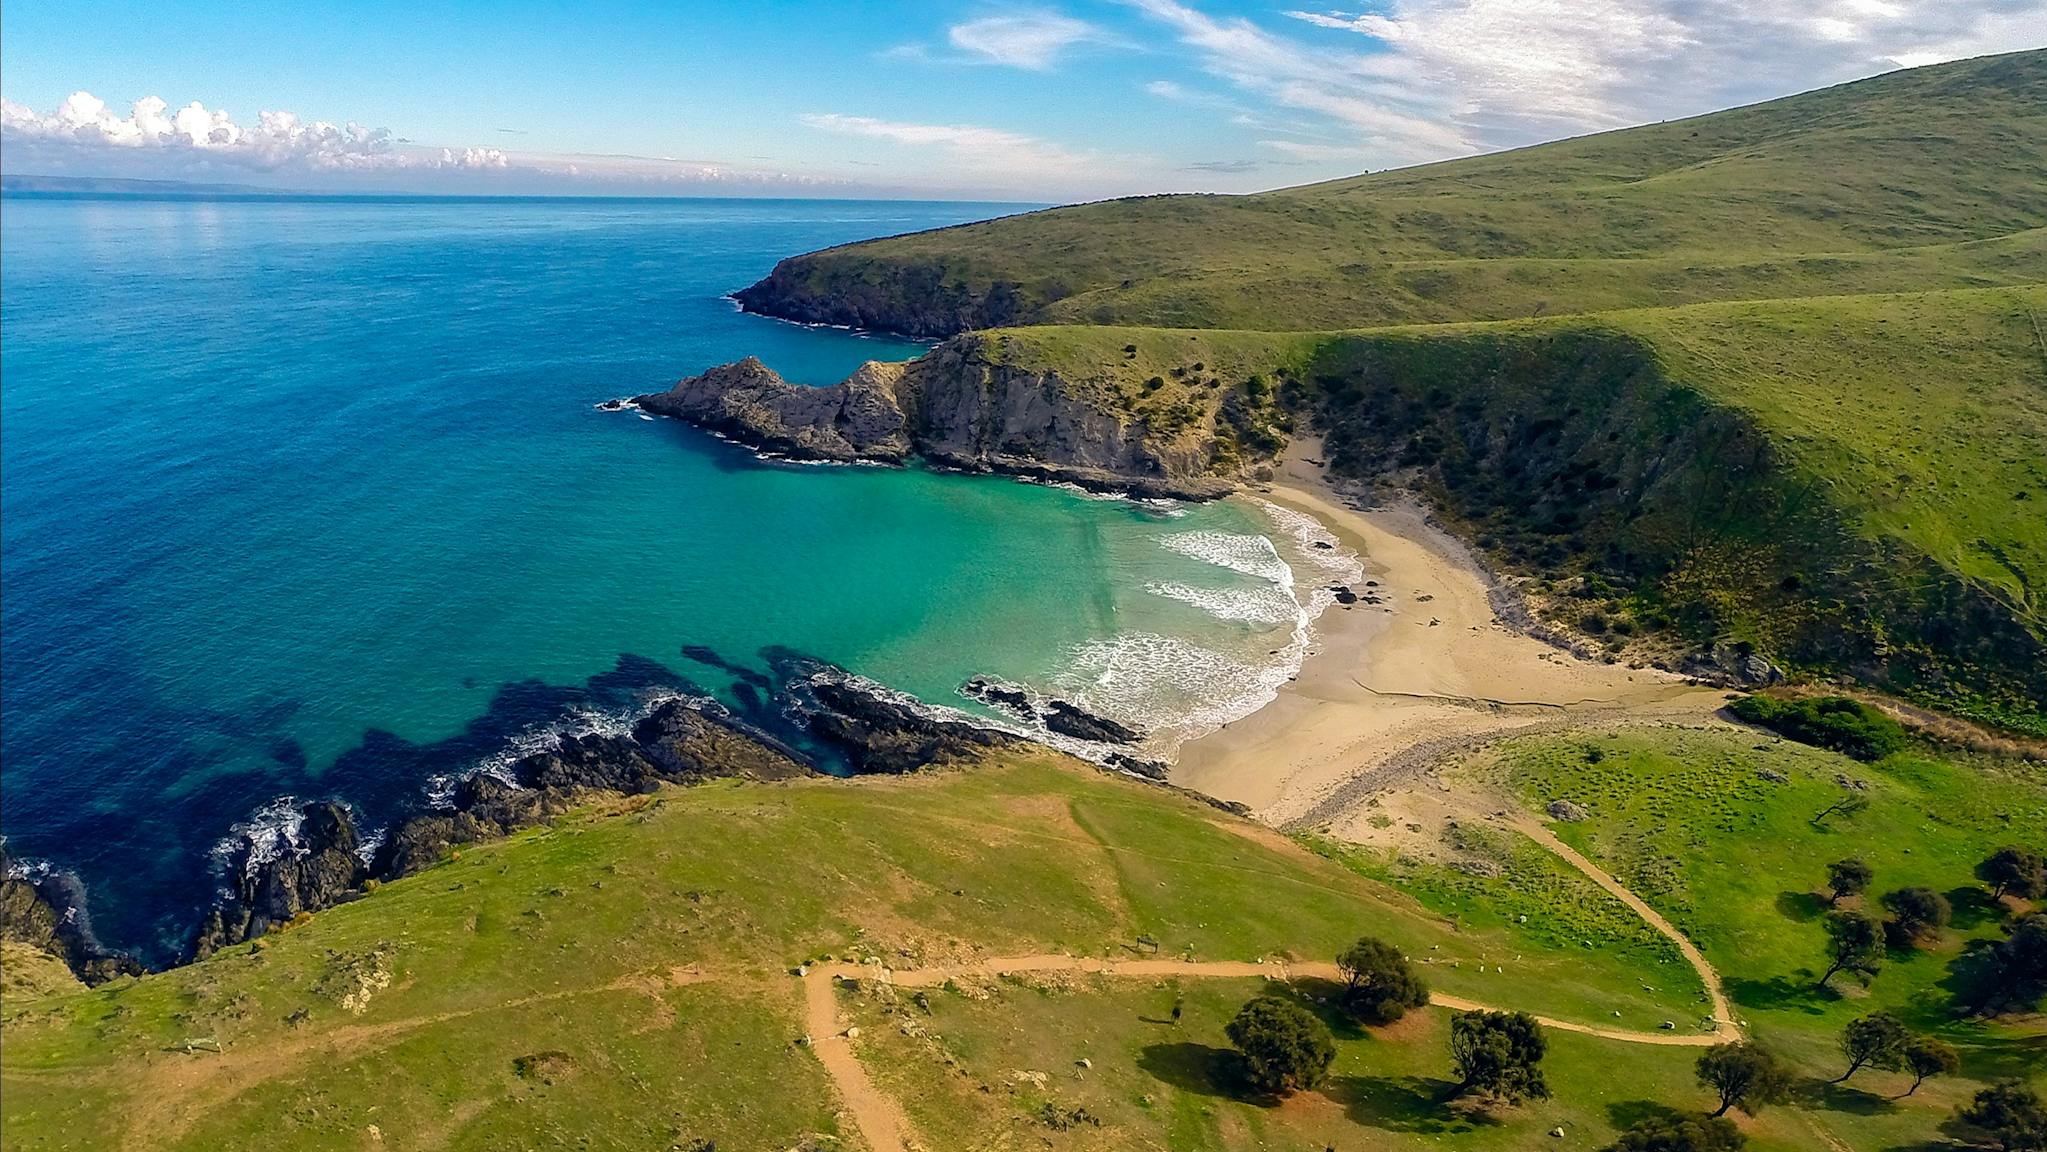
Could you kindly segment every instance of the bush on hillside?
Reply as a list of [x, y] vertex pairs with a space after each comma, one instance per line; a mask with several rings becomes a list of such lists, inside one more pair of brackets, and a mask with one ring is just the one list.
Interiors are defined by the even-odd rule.
[[1630, 1127], [1601, 1152], [1737, 1152], [1746, 1146], [1747, 1138], [1733, 1122], [1722, 1117], [1694, 1116], [1668, 1116], [1647, 1118]]
[[1841, 898], [1862, 893], [1873, 878], [1874, 872], [1872, 866], [1857, 858], [1847, 858], [1828, 865], [1828, 887], [1832, 903], [1837, 903]]
[[1264, 1095], [1282, 1095], [1318, 1084], [1334, 1059], [1334, 1040], [1327, 1027], [1315, 1016], [1288, 999], [1262, 995], [1246, 1003], [1226, 1029], [1227, 1036], [1239, 1052], [1245, 1078], [1253, 1090]]
[[1540, 1063], [1546, 1053], [1546, 1038], [1539, 1023], [1525, 1012], [1463, 1011], [1453, 1017], [1451, 1040], [1453, 1062], [1460, 1077], [1459, 1094], [1474, 1094], [1487, 1099], [1516, 1103], [1525, 1098], [1548, 1099], [1551, 1093]]
[[1428, 989], [1407, 959], [1397, 947], [1376, 938], [1364, 937], [1338, 955], [1337, 964], [1345, 980], [1343, 1000], [1345, 1006], [1361, 1023], [1386, 1024], [1399, 1020], [1408, 1009], [1425, 1006], [1429, 999]]
[[1739, 1041], [1716, 1045], [1700, 1056], [1695, 1065], [1695, 1073], [1700, 1084], [1716, 1093], [1720, 1105], [1710, 1118], [1717, 1120], [1736, 1107], [1750, 1116], [1757, 1115], [1766, 1104], [1784, 1102], [1789, 1096], [1791, 1084], [1790, 1073], [1771, 1051], [1749, 1041]]
[[1880, 902], [1891, 915], [1885, 927], [1895, 946], [1913, 948], [1922, 940], [1936, 936], [1952, 920], [1952, 906], [1945, 896], [1930, 887], [1916, 886], [1894, 890], [1885, 894]]
[[1999, 849], [1978, 865], [1975, 871], [1978, 878], [1991, 887], [1993, 898], [2001, 898], [2008, 893], [2028, 899], [2037, 899], [2047, 892], [2047, 861], [2041, 854], [2015, 846], [2008, 846]]
[[1991, 1138], [2003, 1152], [2034, 1152], [2047, 1147], [2047, 1108], [2036, 1090], [2020, 1080], [2010, 1079], [1978, 1091], [1971, 1101], [1957, 1110], [1956, 1119], [1965, 1126], [1982, 1132]]
[[1993, 1015], [2033, 1009], [2047, 993], [2047, 913], [2033, 913], [2012, 928], [2008, 937], [1990, 952], [1989, 986], [1978, 1002], [1982, 1010]]
[[1740, 720], [1765, 727], [1792, 740], [1840, 752], [1862, 761], [1875, 761], [1906, 747], [1905, 730], [1894, 719], [1858, 701], [1844, 697], [1825, 697], [1785, 700], [1764, 696], [1749, 696], [1733, 702], [1728, 709]]

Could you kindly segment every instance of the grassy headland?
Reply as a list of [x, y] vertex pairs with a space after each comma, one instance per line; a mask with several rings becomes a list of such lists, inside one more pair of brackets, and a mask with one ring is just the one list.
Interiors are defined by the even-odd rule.
[[1850, 673], [1919, 700], [2031, 733], [2047, 732], [2047, 631], [2039, 598], [2047, 557], [2047, 294], [2047, 50], [1899, 72], [1741, 109], [1480, 157], [1247, 196], [1162, 196], [1078, 206], [793, 256], [740, 298], [759, 311], [933, 335], [1000, 327], [974, 337], [993, 359], [1029, 366], [1162, 433], [1207, 432], [1213, 473], [1252, 475], [1299, 419], [1327, 429], [1332, 466], [1353, 477], [1414, 483], [1502, 565], [1586, 601], [1555, 604], [1557, 619], [1619, 649], [1757, 651], [1798, 671]]

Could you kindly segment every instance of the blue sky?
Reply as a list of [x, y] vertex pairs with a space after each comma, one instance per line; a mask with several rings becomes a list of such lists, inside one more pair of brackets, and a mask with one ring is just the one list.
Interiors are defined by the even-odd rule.
[[195, 179], [301, 188], [428, 191], [931, 196], [1066, 200], [1155, 191], [1245, 191], [1461, 155], [1750, 102], [1913, 64], [2047, 45], [2047, 0], [1344, 0], [1346, 7], [1233, 0], [1086, 0], [1026, 5], [982, 2], [750, 3], [308, 3], [270, 8], [160, 0], [144, 5], [9, 0], [0, 10], [0, 169], [7, 171]]

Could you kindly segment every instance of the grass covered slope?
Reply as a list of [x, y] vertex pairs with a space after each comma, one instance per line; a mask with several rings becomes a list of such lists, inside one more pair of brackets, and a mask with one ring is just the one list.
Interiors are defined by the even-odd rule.
[[1078, 206], [826, 250], [783, 261], [769, 278], [738, 295], [747, 308], [790, 318], [845, 323], [931, 336], [1015, 324], [1075, 323], [1294, 330], [1514, 318], [1731, 299], [1913, 291], [2047, 280], [2047, 51], [2031, 51], [1906, 71], [1739, 109], [1490, 155], [1247, 196], [1159, 196]]
[[1816, 670], [1843, 669], [1963, 712], [2035, 729], [2047, 694], [2047, 623], [2039, 599], [2047, 548], [2047, 350], [2037, 318], [2047, 310], [2047, 288], [1707, 305], [1504, 324], [1346, 333], [1321, 344], [1307, 372], [1333, 466], [1354, 475], [1406, 474], [1509, 566], [1544, 573], [1563, 621], [1675, 636], [1693, 647], [1732, 641]]
[[860, 1146], [819, 1063], [798, 1041], [807, 1028], [795, 965], [825, 956], [881, 958], [898, 968], [1042, 952], [1127, 956], [1148, 935], [1169, 955], [1242, 961], [1290, 953], [1324, 960], [1365, 932], [1424, 957], [1438, 990], [1565, 1018], [1641, 1029], [1696, 1008], [1641, 989], [1630, 970], [1574, 955], [1534, 955], [1482, 974], [1476, 957], [1515, 954], [1498, 931], [1462, 931], [1399, 894], [1211, 807], [1043, 754], [1010, 756], [973, 770], [890, 779], [703, 786], [624, 801], [491, 844], [464, 846], [454, 858], [285, 930], [187, 967], [67, 995], [9, 989], [0, 1075], [0, 1145], [13, 1149], [470, 1148], [577, 1146], [769, 1148]]
[[1726, 303], [1519, 321], [1313, 333], [1038, 325], [973, 335], [990, 358], [1059, 380], [1095, 404], [1169, 428], [1194, 427], [1211, 437], [1218, 466], [1258, 459], [1309, 418], [1326, 432], [1326, 456], [1340, 474], [1410, 482], [1505, 568], [1544, 577], [1533, 590], [1558, 622], [1573, 628], [1591, 618], [1616, 652], [1647, 657], [1742, 645], [1797, 668], [1851, 673], [1933, 704], [2023, 730], [2047, 733], [2047, 604], [2047, 287]]
[[[1847, 1021], [1880, 1008], [1897, 1014], [1909, 1028], [1938, 1035], [1959, 1050], [1965, 1077], [1980, 1081], [2018, 1075], [2039, 1083], [2047, 1062], [2047, 1028], [2038, 1014], [1984, 1020], [1956, 1011], [1955, 996], [1969, 987], [1985, 944], [2002, 939], [2008, 916], [1972, 873], [1977, 863], [2002, 845], [2047, 842], [2047, 780], [2036, 763], [1990, 759], [1954, 760], [1913, 748], [1870, 763], [1735, 728], [1637, 728], [1521, 738], [1452, 772], [1452, 776], [1504, 788], [1534, 812], [1561, 798], [1585, 809], [1585, 820], [1551, 825], [1556, 834], [1601, 865], [1686, 932], [1719, 971], [1751, 1034], [1819, 1081], [1837, 1077], [1845, 1064], [1835, 1041]], [[1954, 924], [1916, 949], [1891, 949], [1868, 985], [1837, 976], [1823, 991], [1827, 864], [1852, 856], [1875, 869], [1868, 892], [1842, 901], [1882, 915], [1878, 895], [1900, 887], [1927, 885], [1954, 904]], [[1852, 1148], [1921, 1147], [1928, 1128], [1976, 1085], [1932, 1080], [1910, 1099], [1898, 1099], [1910, 1077], [1879, 1071], [1838, 1086], [1810, 1086], [1807, 1094], [1826, 1109], [1815, 1117]], [[1845, 779], [1863, 806], [1814, 819], [1850, 793]]]

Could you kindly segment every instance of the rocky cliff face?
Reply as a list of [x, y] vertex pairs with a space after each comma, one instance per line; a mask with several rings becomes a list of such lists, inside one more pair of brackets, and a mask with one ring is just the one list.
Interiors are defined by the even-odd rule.
[[800, 459], [899, 463], [914, 453], [944, 467], [1020, 475], [1148, 496], [1211, 499], [1233, 489], [1233, 478], [1211, 474], [1208, 437], [1186, 432], [1166, 435], [1055, 374], [1025, 370], [991, 359], [978, 335], [956, 337], [909, 364], [870, 363], [841, 383], [820, 389], [789, 384], [754, 357], [683, 380], [668, 392], [637, 397], [633, 403], [649, 413], [677, 417], [762, 451]]
[[94, 936], [86, 913], [83, 887], [67, 872], [27, 868], [14, 859], [0, 845], [0, 939], [26, 944], [61, 959], [85, 984], [97, 984], [113, 977], [141, 973], [143, 967], [132, 958], [104, 950]]
[[964, 269], [954, 270], [943, 261], [929, 262], [861, 259], [842, 248], [783, 259], [766, 278], [732, 296], [744, 311], [800, 322], [845, 325], [925, 338], [943, 338], [966, 332], [1033, 322], [1045, 304], [1058, 298], [1059, 292], [998, 278], [987, 282]]

